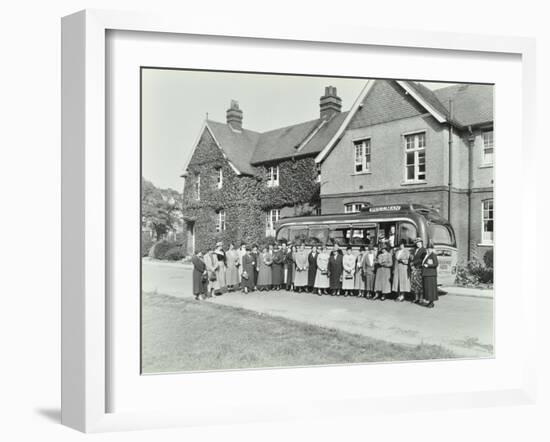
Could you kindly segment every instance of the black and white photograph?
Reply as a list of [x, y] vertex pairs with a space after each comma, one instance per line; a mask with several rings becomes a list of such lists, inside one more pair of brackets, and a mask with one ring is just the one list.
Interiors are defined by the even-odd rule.
[[494, 85], [401, 79], [335, 77], [141, 67], [141, 370], [143, 374], [203, 371], [488, 358], [495, 357], [493, 283], [495, 142], [494, 137]]

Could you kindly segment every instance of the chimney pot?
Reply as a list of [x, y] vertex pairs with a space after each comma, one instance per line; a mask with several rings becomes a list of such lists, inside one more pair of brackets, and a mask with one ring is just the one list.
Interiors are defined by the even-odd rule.
[[325, 86], [325, 95], [320, 98], [320, 118], [327, 120], [331, 119], [335, 115], [341, 112], [342, 106], [342, 102], [341, 98], [337, 95], [337, 91], [336, 87], [332, 86]]
[[242, 129], [243, 113], [239, 106], [238, 101], [234, 100], [231, 100], [229, 109], [226, 112], [226, 120], [228, 125], [234, 130], [241, 131]]

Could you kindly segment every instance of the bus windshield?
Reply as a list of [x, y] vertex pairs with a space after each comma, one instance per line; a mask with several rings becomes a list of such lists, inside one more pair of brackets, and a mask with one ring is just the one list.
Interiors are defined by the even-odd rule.
[[430, 238], [433, 244], [443, 245], [454, 246], [455, 244], [454, 238], [452, 233], [448, 226], [437, 224], [430, 224]]

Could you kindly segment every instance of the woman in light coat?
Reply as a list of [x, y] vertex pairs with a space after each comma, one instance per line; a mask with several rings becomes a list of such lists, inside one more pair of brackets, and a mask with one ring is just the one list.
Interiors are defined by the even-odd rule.
[[305, 245], [302, 243], [299, 248], [299, 249], [295, 254], [295, 267], [294, 286], [296, 291], [302, 292], [307, 288], [308, 284], [308, 267], [309, 269], [308, 253], [305, 248]]
[[366, 299], [372, 298], [374, 291], [375, 274], [378, 249], [370, 244], [366, 253], [363, 259], [363, 272], [365, 284]]
[[329, 287], [329, 277], [328, 272], [329, 254], [327, 251], [325, 246], [321, 246], [319, 252], [317, 256], [317, 272], [315, 280], [314, 287], [317, 291], [317, 294], [320, 296], [324, 294], [326, 295]]
[[375, 290], [375, 296], [373, 299], [379, 299], [384, 302], [386, 295], [391, 294], [391, 270], [393, 266], [393, 260], [390, 251], [391, 248], [388, 243], [381, 251], [377, 259], [378, 268], [376, 272], [374, 292]]
[[398, 248], [395, 253], [395, 264], [392, 287], [392, 291], [399, 294], [396, 301], [402, 302], [405, 298], [405, 294], [410, 292], [411, 288], [410, 282], [409, 269], [410, 254], [408, 249], [405, 248], [405, 240], [401, 240]]
[[272, 283], [272, 268], [271, 270], [272, 262], [272, 255], [265, 246], [259, 256], [259, 260], [258, 264], [259, 270], [257, 286], [260, 291], [270, 290]]
[[355, 277], [356, 257], [352, 253], [352, 247], [348, 246], [344, 255], [342, 259], [343, 272], [342, 273], [342, 289], [344, 293], [344, 296], [348, 296], [353, 289], [354, 291], [355, 283], [354, 281]]
[[226, 253], [226, 283], [228, 291], [232, 291], [238, 286], [239, 282], [239, 270], [240, 256], [239, 252], [235, 249], [233, 244], [230, 244], [227, 252]]
[[215, 292], [220, 290], [220, 284], [217, 278], [218, 262], [217, 257], [213, 250], [209, 250], [207, 254], [204, 256], [204, 260], [208, 274], [208, 292], [207, 297], [211, 297]]

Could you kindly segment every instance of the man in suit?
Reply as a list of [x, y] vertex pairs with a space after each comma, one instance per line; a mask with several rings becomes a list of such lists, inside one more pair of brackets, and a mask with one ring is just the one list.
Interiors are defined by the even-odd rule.
[[253, 268], [253, 276], [254, 290], [258, 289], [257, 288], [257, 285], [259, 269], [259, 256], [258, 247], [257, 245], [253, 245], [251, 253], [250, 253], [252, 257], [255, 264]]

